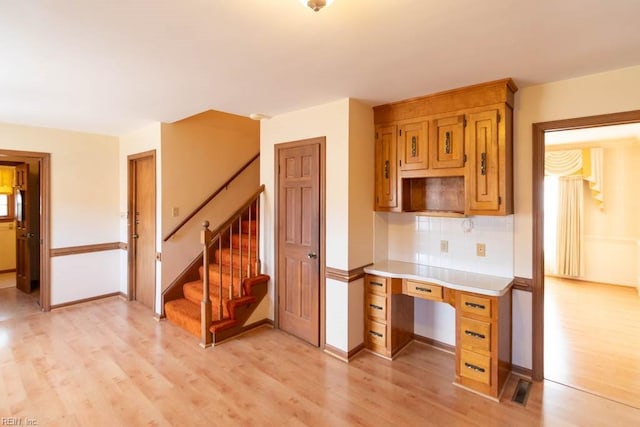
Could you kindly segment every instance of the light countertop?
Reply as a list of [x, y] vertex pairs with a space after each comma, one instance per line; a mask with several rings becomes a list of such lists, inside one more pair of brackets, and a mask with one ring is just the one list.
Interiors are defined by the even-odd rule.
[[440, 285], [452, 289], [491, 296], [502, 296], [509, 290], [513, 282], [513, 277], [502, 277], [431, 266], [391, 260], [385, 260], [364, 268], [365, 273], [387, 277], [425, 281]]

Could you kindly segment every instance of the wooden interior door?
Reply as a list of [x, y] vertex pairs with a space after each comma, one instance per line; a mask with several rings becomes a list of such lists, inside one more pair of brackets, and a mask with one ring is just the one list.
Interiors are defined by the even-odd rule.
[[130, 233], [129, 246], [129, 298], [134, 299], [153, 310], [155, 306], [156, 271], [156, 193], [155, 154], [147, 154], [140, 157], [130, 155], [129, 162], [129, 229]]
[[14, 192], [16, 223], [16, 287], [23, 292], [29, 293], [32, 291], [31, 282], [31, 262], [29, 241], [33, 235], [30, 229], [30, 224], [28, 188], [29, 166], [25, 163], [16, 166], [15, 170], [16, 178]]
[[278, 216], [277, 220], [278, 264], [278, 312], [280, 329], [292, 334], [316, 346], [320, 345], [320, 293], [319, 289], [320, 275], [320, 187], [320, 144], [315, 143], [278, 149]]

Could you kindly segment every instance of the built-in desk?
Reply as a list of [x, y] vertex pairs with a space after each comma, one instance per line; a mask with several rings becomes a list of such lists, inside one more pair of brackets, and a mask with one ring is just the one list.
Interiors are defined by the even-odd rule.
[[451, 304], [456, 310], [456, 376], [454, 384], [477, 392], [498, 400], [511, 369], [511, 286], [514, 278], [501, 277], [390, 260], [377, 263], [365, 268], [365, 345], [370, 351], [387, 358], [393, 359], [399, 351], [414, 339], [414, 297]]

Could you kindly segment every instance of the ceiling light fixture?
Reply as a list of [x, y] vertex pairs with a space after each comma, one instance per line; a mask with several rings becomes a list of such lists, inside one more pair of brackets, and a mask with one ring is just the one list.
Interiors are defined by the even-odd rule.
[[332, 4], [334, 0], [299, 0], [302, 4], [307, 6], [316, 12], [320, 11], [323, 7], [328, 6]]

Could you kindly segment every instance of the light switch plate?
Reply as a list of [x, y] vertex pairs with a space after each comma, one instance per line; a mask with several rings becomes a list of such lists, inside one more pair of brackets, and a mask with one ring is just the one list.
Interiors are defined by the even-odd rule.
[[447, 253], [448, 251], [448, 241], [446, 240], [441, 240], [440, 243], [440, 251], [443, 253]]

